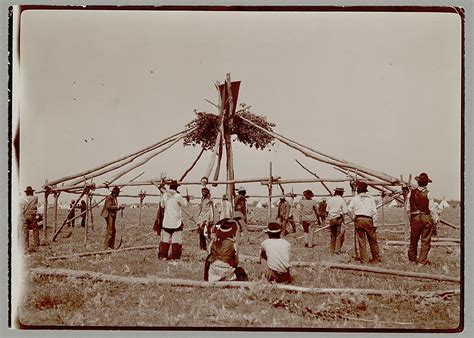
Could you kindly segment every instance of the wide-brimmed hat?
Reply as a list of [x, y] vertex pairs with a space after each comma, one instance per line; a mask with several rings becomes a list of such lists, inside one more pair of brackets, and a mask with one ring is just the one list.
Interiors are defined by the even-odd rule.
[[120, 188], [116, 186], [114, 186], [112, 190], [112, 193], [120, 193]]
[[418, 176], [415, 177], [415, 179], [417, 182], [426, 183], [431, 183], [432, 181], [428, 176], [428, 174], [424, 172], [422, 173]]
[[27, 186], [24, 192], [27, 193], [33, 193], [35, 191], [31, 186]]
[[242, 186], [238, 188], [238, 192], [246, 192], [246, 188]]
[[204, 187], [200, 190], [203, 192], [205, 191], [210, 192], [210, 190], [206, 187]]
[[369, 191], [367, 189], [367, 183], [359, 181], [358, 183], [357, 181], [357, 191], [363, 193], [361, 192], [365, 192]]
[[176, 188], [180, 186], [176, 180], [171, 180], [169, 184], [170, 189], [172, 189]]
[[236, 221], [233, 220], [228, 218], [225, 218], [216, 223], [216, 237], [219, 238], [232, 238], [236, 236], [237, 230], [237, 226]]
[[279, 223], [275, 222], [270, 222], [267, 227], [267, 229], [263, 230], [264, 232], [271, 233], [278, 233], [282, 231], [281, 226]]
[[310, 198], [314, 197], [314, 193], [310, 190], [309, 189], [304, 191], [303, 190], [303, 195], [306, 197], [312, 197]]
[[228, 199], [226, 194], [223, 194], [222, 199], [226, 200], [227, 199]]
[[340, 187], [336, 187], [334, 191], [337, 192], [342, 192], [343, 193], [344, 192], [344, 188]]

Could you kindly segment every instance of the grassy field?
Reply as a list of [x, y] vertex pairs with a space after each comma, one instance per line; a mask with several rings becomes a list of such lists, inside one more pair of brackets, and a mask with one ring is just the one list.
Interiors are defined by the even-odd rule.
[[[24, 293], [18, 319], [24, 325], [75, 326], [203, 327], [208, 328], [231, 327], [323, 329], [328, 328], [350, 329], [354, 328], [411, 329], [457, 329], [460, 324], [461, 296], [451, 296], [426, 298], [410, 296], [411, 292], [444, 290], [460, 288], [458, 283], [434, 281], [332, 269], [295, 267], [292, 272], [295, 278], [294, 285], [313, 287], [352, 288], [369, 288], [402, 291], [405, 296], [313, 295], [277, 290], [268, 284], [250, 289], [230, 289], [132, 285], [121, 283], [96, 282], [71, 278], [47, 277], [25, 278]], [[132, 251], [70, 259], [49, 261], [47, 257], [102, 249], [105, 223], [94, 210], [94, 229], [89, 230], [87, 244], [83, 227], [64, 228], [56, 242], [41, 246], [39, 252], [26, 256], [26, 268], [46, 267], [93, 271], [123, 276], [143, 277], [148, 276], [202, 280], [205, 254], [199, 250], [197, 232], [185, 232], [182, 260], [177, 262], [159, 261], [156, 250]], [[403, 234], [383, 232], [384, 229], [403, 230], [403, 226], [380, 226], [378, 234], [382, 263], [376, 267], [401, 270], [460, 276], [460, 247], [432, 247], [429, 257], [431, 265], [422, 267], [410, 264], [406, 256], [406, 247], [383, 245], [384, 240], [403, 240]], [[329, 233], [324, 229], [315, 235], [317, 245], [313, 248], [303, 248], [302, 227], [297, 224], [297, 233], [287, 237], [292, 244], [291, 261], [298, 261], [355, 263], [352, 257], [354, 249], [353, 226], [348, 224], [344, 246], [345, 255], [331, 256], [329, 250]], [[159, 240], [152, 228], [156, 211], [150, 208], [143, 210], [142, 226], [138, 226], [138, 209], [126, 209], [122, 218], [117, 218], [117, 236], [123, 236], [123, 247], [158, 244]], [[241, 247], [241, 254], [258, 256], [260, 243], [265, 237], [259, 232], [250, 232], [251, 243]], [[244, 261], [240, 263], [248, 273], [250, 280], [264, 283], [261, 265]], [[385, 224], [402, 222], [402, 210], [385, 208]], [[460, 225], [460, 208], [443, 210], [442, 217], [455, 224]], [[460, 237], [460, 231], [439, 224], [438, 237]], [[263, 212], [252, 224], [263, 223], [267, 213]], [[195, 224], [187, 219], [186, 228], [194, 228]], [[64, 219], [66, 211], [60, 210], [60, 220]]]

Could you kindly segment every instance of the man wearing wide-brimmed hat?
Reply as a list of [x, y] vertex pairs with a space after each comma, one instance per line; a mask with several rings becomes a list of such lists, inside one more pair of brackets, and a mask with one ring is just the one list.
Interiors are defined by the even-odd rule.
[[232, 204], [230, 203], [226, 194], [223, 194], [221, 204], [219, 208], [219, 219], [230, 218], [232, 218]]
[[280, 238], [281, 236], [282, 229], [279, 223], [271, 222], [264, 231], [268, 234], [269, 238], [261, 242], [260, 261], [265, 268], [265, 272], [268, 282], [285, 283], [291, 283], [292, 279], [290, 272], [291, 265], [290, 262], [290, 244], [287, 240]]
[[277, 221], [281, 224], [282, 232], [283, 236], [285, 236], [289, 233], [287, 227], [289, 218], [290, 208], [289, 204], [286, 200], [285, 196], [281, 196], [280, 199], [278, 206], [277, 217]]
[[329, 221], [330, 237], [330, 249], [332, 254], [338, 254], [342, 253], [342, 247], [344, 242], [345, 230], [343, 223], [344, 223], [344, 215], [348, 213], [348, 209], [346, 201], [343, 198], [344, 188], [338, 187], [334, 190], [334, 194], [328, 201], [327, 206], [327, 210], [328, 214], [327, 219]]
[[303, 227], [304, 235], [304, 243], [305, 247], [312, 248], [313, 246], [313, 240], [315, 228], [317, 220], [317, 209], [318, 205], [316, 201], [312, 199], [314, 197], [314, 193], [310, 190], [305, 190], [303, 193], [303, 198], [299, 201], [300, 217], [300, 221]]
[[239, 231], [243, 236], [243, 242], [249, 244], [249, 238], [247, 224], [247, 217], [246, 194], [246, 189], [242, 186], [238, 188], [238, 194], [235, 198], [234, 203], [234, 218], [238, 220], [239, 226]]
[[239, 261], [238, 257], [237, 246], [235, 242], [235, 238], [237, 233], [238, 225], [236, 221], [228, 218], [224, 218], [216, 223], [216, 240], [211, 243], [210, 253], [206, 259], [204, 271], [204, 280], [212, 282], [219, 281], [230, 281], [235, 280], [240, 281], [244, 281], [248, 280], [246, 272], [240, 267], [238, 267]]
[[109, 194], [105, 201], [103, 208], [101, 212], [101, 217], [104, 217], [106, 222], [106, 228], [104, 242], [104, 250], [111, 249], [115, 249], [115, 242], [116, 228], [115, 224], [116, 220], [117, 212], [124, 209], [124, 206], [119, 205], [118, 201], [118, 197], [120, 193], [120, 188], [116, 186], [112, 189], [110, 196]]
[[[30, 185], [24, 191], [26, 196], [20, 200], [20, 208], [21, 212], [20, 215], [22, 227], [23, 237], [23, 248], [25, 252], [33, 252], [37, 250], [40, 245], [39, 230], [38, 225], [36, 220], [37, 218], [38, 196], [34, 196], [34, 190]], [[29, 232], [31, 229], [33, 232], [33, 244], [30, 249], [29, 242]]]
[[206, 187], [202, 187], [202, 195], [201, 202], [199, 206], [198, 222], [198, 226], [200, 249], [207, 250], [207, 242], [210, 242], [211, 229], [214, 223], [214, 206], [209, 189]]
[[[158, 256], [162, 259], [177, 259], [181, 258], [182, 250], [182, 240], [183, 224], [181, 211], [181, 207], [185, 207], [188, 205], [187, 201], [177, 190], [179, 186], [178, 182], [176, 180], [172, 180], [169, 184], [169, 188], [163, 194], [160, 200], [160, 204], [164, 211], [162, 226], [160, 247]], [[168, 257], [168, 252], [171, 245], [171, 255]]]
[[348, 207], [350, 213], [353, 215], [356, 233], [359, 245], [359, 253], [361, 262], [365, 263], [369, 262], [367, 250], [367, 240], [369, 244], [372, 257], [371, 263], [380, 263], [380, 257], [376, 233], [377, 223], [377, 210], [375, 200], [373, 197], [367, 194], [367, 184], [364, 182], [357, 182], [357, 195], [353, 197]]
[[[430, 196], [427, 185], [433, 181], [428, 176], [428, 174], [423, 172], [418, 176], [414, 177], [418, 184], [418, 188], [412, 188], [407, 195], [407, 210], [410, 215], [410, 224], [411, 228], [410, 239], [410, 243], [408, 251], [408, 258], [410, 262], [417, 263], [421, 265], [429, 264], [428, 259], [428, 255], [431, 245], [431, 238], [432, 236], [439, 218], [434, 200]], [[421, 238], [421, 248], [418, 258], [417, 255], [417, 250], [418, 242]]]

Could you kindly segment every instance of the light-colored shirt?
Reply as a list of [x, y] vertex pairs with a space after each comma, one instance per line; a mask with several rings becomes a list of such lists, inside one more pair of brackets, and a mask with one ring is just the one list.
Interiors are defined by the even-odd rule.
[[177, 191], [171, 190], [167, 190], [163, 195], [160, 204], [164, 209], [163, 228], [176, 229], [180, 227], [182, 223], [181, 207], [186, 207], [188, 203]]
[[232, 204], [227, 200], [223, 200], [219, 208], [220, 217], [221, 219], [226, 218], [231, 218], [232, 216]]
[[341, 216], [342, 216], [348, 212], [348, 208], [347, 204], [344, 199], [340, 196], [339, 195], [335, 195], [330, 198], [327, 203], [327, 210], [328, 214], [327, 218], [330, 222], [330, 220], [335, 219]]
[[283, 239], [269, 239], [264, 240], [261, 244], [261, 251], [264, 252], [267, 258], [267, 267], [277, 272], [285, 273], [291, 265], [290, 262], [290, 244], [287, 240]]
[[210, 198], [206, 198], [202, 200], [201, 199], [200, 209], [198, 217], [198, 223], [203, 224], [201, 223], [208, 222], [214, 222], [214, 206], [212, 201]]
[[[429, 190], [425, 187], [420, 187], [420, 186], [416, 188], [422, 192], [426, 192], [429, 202], [428, 207], [429, 211], [434, 223], [438, 223], [439, 219], [439, 210], [436, 206], [434, 200], [430, 195]], [[406, 205], [406, 209], [409, 214], [410, 212], [410, 202], [409, 202], [411, 195], [411, 191], [410, 191], [407, 196], [406, 201], [407, 201]]]
[[374, 198], [366, 193], [361, 193], [352, 198], [349, 204], [348, 209], [351, 214], [355, 216], [363, 216], [372, 217], [374, 224], [377, 224], [377, 210], [375, 200]]
[[316, 213], [318, 204], [316, 200], [309, 199], [303, 199], [299, 201], [300, 211], [300, 217], [301, 221], [312, 222], [316, 221], [317, 220]]
[[27, 218], [31, 220], [35, 217], [36, 217], [38, 202], [38, 197], [36, 196], [25, 196], [20, 198], [20, 203], [21, 213], [20, 217], [22, 222], [24, 222]]

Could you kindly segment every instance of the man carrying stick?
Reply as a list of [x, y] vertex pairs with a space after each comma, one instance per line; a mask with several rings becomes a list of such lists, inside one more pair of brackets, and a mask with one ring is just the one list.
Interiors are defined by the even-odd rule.
[[[160, 200], [161, 207], [164, 208], [164, 212], [161, 235], [161, 240], [159, 250], [159, 258], [164, 259], [177, 259], [181, 258], [182, 250], [182, 242], [183, 224], [182, 220], [181, 207], [185, 207], [188, 205], [187, 201], [177, 190], [179, 186], [176, 180], [172, 180], [169, 185], [169, 189], [164, 192]], [[171, 255], [168, 257], [168, 252], [171, 245]]]
[[[418, 187], [410, 190], [407, 197], [407, 210], [410, 215], [410, 225], [411, 229], [410, 238], [410, 242], [408, 252], [408, 258], [410, 262], [422, 265], [430, 264], [427, 258], [431, 245], [431, 238], [436, 228], [436, 224], [439, 220], [439, 216], [436, 209], [434, 200], [430, 197], [427, 185], [432, 182], [426, 173], [422, 173], [414, 179], [418, 182]], [[419, 239], [421, 238], [421, 247], [419, 256], [417, 259], [417, 248]]]
[[329, 222], [330, 236], [330, 249], [332, 254], [341, 254], [344, 241], [344, 237], [345, 231], [343, 224], [344, 220], [344, 215], [348, 213], [348, 208], [346, 203], [342, 196], [344, 192], [344, 188], [337, 187], [334, 192], [334, 194], [329, 200], [327, 206], [328, 214], [327, 218]]
[[372, 258], [371, 263], [381, 263], [376, 233], [377, 225], [377, 210], [375, 201], [373, 197], [367, 194], [367, 184], [363, 182], [357, 182], [357, 195], [353, 197], [348, 207], [349, 210], [354, 217], [354, 222], [359, 245], [359, 251], [361, 262], [365, 263], [369, 262], [367, 250], [367, 240], [370, 247]]
[[101, 212], [101, 216], [105, 218], [106, 224], [106, 228], [104, 242], [104, 250], [111, 249], [115, 249], [115, 241], [116, 229], [115, 224], [117, 212], [124, 209], [124, 206], [120, 206], [117, 199], [120, 193], [119, 187], [115, 186], [112, 190], [111, 194], [106, 198], [103, 208]]

